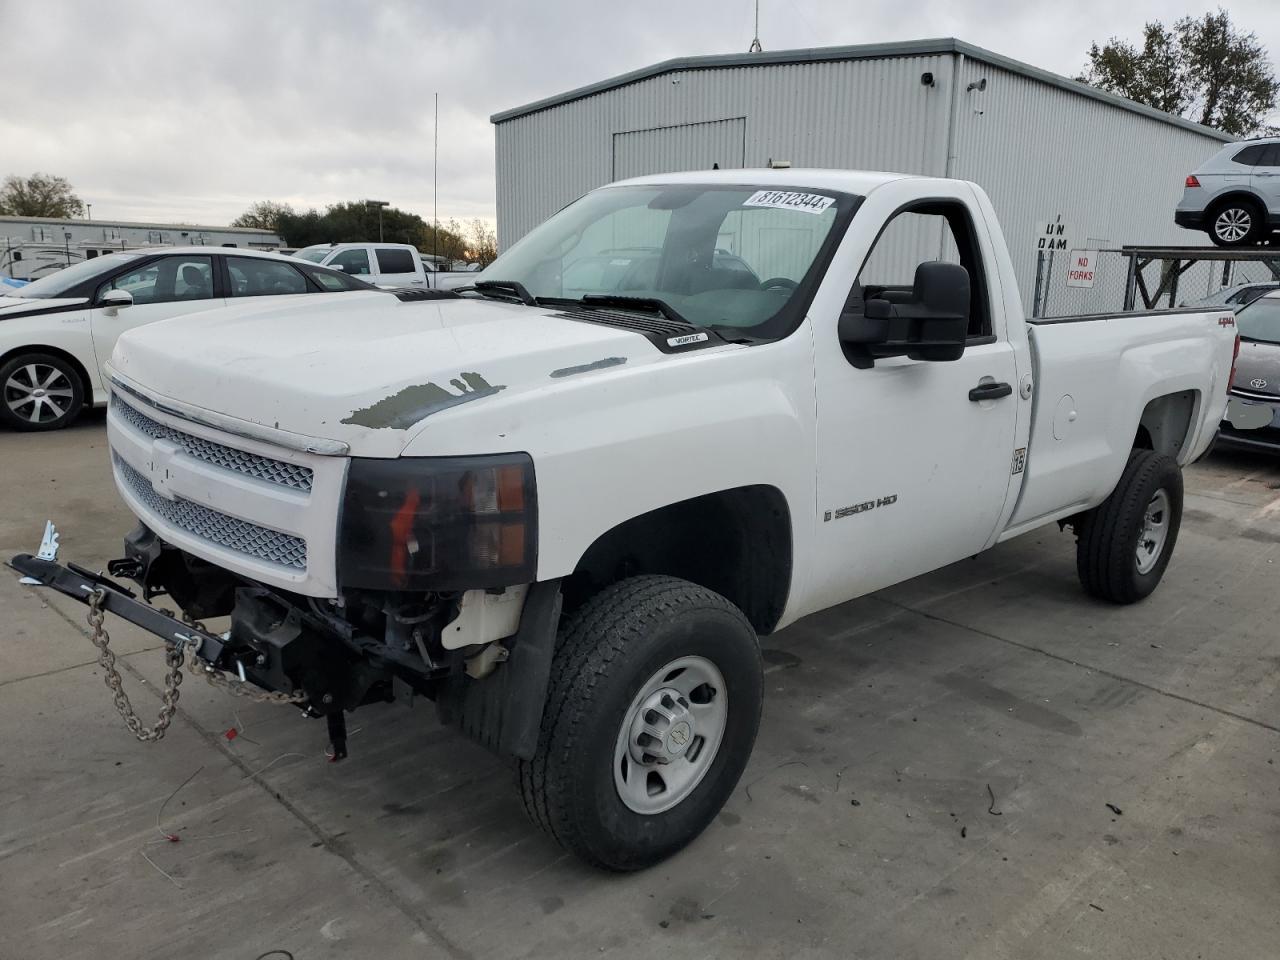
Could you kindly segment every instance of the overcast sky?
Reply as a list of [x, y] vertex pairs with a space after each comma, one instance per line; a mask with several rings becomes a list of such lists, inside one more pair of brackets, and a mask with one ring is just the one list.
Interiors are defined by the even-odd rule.
[[[745, 51], [752, 37], [752, 0], [577, 0], [436, 2], [397, 0], [232, 0], [198, 4], [182, 0], [0, 0], [0, 56], [6, 94], [0, 102], [0, 175], [43, 171], [67, 176], [97, 218], [226, 223], [256, 199], [272, 199], [303, 208], [349, 199], [380, 198], [430, 219], [432, 208], [432, 94], [440, 93], [439, 206], [440, 218], [494, 217], [494, 149], [489, 114], [675, 56]], [[1145, 20], [1201, 14], [1220, 5], [1176, 0], [1074, 0], [1054, 4], [1024, 0], [760, 0], [760, 36], [766, 50], [952, 36], [1068, 76], [1082, 68], [1090, 41], [1137, 36]], [[1238, 25], [1256, 32], [1268, 48], [1280, 56], [1280, 0], [1220, 0]]]

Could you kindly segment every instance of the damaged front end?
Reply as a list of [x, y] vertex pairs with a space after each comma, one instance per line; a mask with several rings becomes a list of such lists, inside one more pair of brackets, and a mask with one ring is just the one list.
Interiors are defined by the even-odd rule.
[[[559, 582], [486, 590], [346, 590], [339, 599], [321, 600], [253, 582], [169, 545], [142, 525], [125, 540], [125, 556], [108, 564], [108, 576], [56, 560], [57, 536], [50, 525], [39, 555], [18, 555], [9, 562], [29, 583], [40, 584], [137, 625], [187, 653], [209, 679], [240, 693], [252, 688], [268, 692], [269, 698], [298, 705], [308, 717], [327, 717], [332, 759], [346, 756], [345, 712], [368, 704], [394, 700], [397, 684], [437, 702], [441, 718], [501, 754], [528, 757], [535, 747], [560, 605]], [[151, 602], [167, 597], [182, 613], [176, 614]], [[222, 633], [200, 622], [229, 618]]]

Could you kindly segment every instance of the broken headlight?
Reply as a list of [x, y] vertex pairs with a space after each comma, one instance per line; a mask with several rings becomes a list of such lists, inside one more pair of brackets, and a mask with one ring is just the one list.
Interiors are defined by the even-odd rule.
[[465, 590], [524, 584], [536, 579], [536, 493], [533, 464], [527, 453], [474, 457], [352, 459], [349, 469], [339, 531], [338, 576], [343, 588], [407, 591]]

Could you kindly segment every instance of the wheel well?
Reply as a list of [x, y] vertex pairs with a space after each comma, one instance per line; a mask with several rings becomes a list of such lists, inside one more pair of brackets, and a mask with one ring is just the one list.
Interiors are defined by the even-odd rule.
[[788, 598], [792, 568], [792, 541], [789, 511], [784, 495], [773, 486], [757, 485], [722, 491], [671, 504], [623, 522], [598, 538], [587, 550], [563, 586], [566, 611], [577, 606], [612, 582], [640, 574], [664, 574], [689, 580], [723, 595], [740, 608], [759, 634], [771, 633], [780, 618]]
[[1256, 211], [1263, 209], [1264, 205], [1261, 199], [1252, 193], [1245, 191], [1237, 191], [1214, 199], [1207, 210], [1212, 213], [1220, 210], [1226, 205], [1233, 202], [1246, 203]]
[[1133, 448], [1148, 449], [1177, 458], [1188, 440], [1198, 395], [1196, 391], [1183, 391], [1153, 399], [1146, 405], [1134, 438]]
[[67, 362], [77, 374], [82, 385], [85, 409], [93, 406], [94, 401], [92, 384], [87, 371], [77, 358], [65, 350], [57, 347], [38, 344], [28, 344], [11, 350], [0, 356], [0, 368], [12, 359], [23, 354], [42, 353], [55, 356]]

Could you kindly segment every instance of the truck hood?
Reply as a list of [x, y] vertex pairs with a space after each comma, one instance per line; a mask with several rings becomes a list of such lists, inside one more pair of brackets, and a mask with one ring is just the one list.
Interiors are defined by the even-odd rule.
[[607, 375], [610, 368], [663, 361], [664, 356], [640, 334], [559, 316], [555, 310], [471, 298], [404, 302], [394, 296], [370, 291], [304, 297], [287, 304], [234, 306], [166, 320], [129, 331], [118, 339], [108, 370], [120, 383], [154, 399], [215, 414], [216, 420], [345, 443], [353, 456], [393, 457], [435, 417], [456, 416], [491, 397], [552, 388], [566, 378]]

